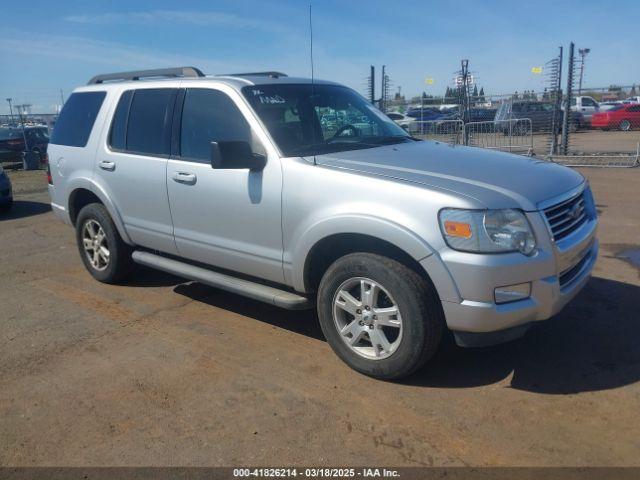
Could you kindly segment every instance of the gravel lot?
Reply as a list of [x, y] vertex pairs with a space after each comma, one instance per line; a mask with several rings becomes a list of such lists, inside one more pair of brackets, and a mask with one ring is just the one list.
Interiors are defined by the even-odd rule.
[[93, 281], [79, 260], [72, 229], [55, 220], [48, 206], [44, 172], [10, 172], [16, 193], [15, 209], [0, 220], [0, 465], [157, 465], [378, 465], [409, 466], [432, 465], [631, 465], [640, 466], [640, 306], [640, 272], [630, 259], [638, 256], [640, 224], [640, 169], [581, 170], [591, 180], [601, 215], [601, 254], [590, 284], [560, 315], [532, 330], [524, 340], [483, 350], [460, 350], [449, 338], [429, 366], [403, 383], [384, 383], [359, 375], [341, 363], [326, 344], [312, 312], [288, 312], [164, 274], [141, 269], [128, 285], [108, 286]]

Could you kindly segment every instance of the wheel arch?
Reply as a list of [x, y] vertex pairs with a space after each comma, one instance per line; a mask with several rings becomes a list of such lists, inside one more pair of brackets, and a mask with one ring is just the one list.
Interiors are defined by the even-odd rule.
[[360, 252], [377, 253], [394, 259], [406, 265], [427, 278], [427, 274], [420, 265], [420, 261], [432, 254], [434, 250], [426, 241], [404, 227], [383, 219], [361, 216], [340, 216], [318, 223], [309, 229], [299, 240], [294, 243], [297, 247], [293, 255], [292, 283], [295, 289], [302, 292], [313, 292], [317, 287], [320, 279], [326, 268], [338, 258], [349, 253]]
[[101, 203], [106, 208], [114, 223], [122, 239], [129, 244], [133, 244], [125, 229], [123, 221], [116, 208], [102, 189], [97, 185], [89, 180], [77, 182], [71, 187], [68, 197], [67, 209], [71, 223], [75, 225], [78, 214], [82, 207], [90, 203]]

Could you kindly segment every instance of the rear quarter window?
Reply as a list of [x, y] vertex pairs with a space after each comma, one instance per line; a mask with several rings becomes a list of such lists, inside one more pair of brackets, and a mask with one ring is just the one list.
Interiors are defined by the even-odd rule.
[[50, 141], [50, 143], [64, 146], [85, 147], [87, 143], [98, 113], [106, 95], [105, 91], [97, 91], [95, 92], [78, 92], [71, 95], [64, 106], [55, 125]]

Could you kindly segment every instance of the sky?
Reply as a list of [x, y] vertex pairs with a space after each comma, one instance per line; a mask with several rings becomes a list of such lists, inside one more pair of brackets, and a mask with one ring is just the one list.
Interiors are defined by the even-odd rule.
[[[591, 86], [640, 84], [640, 4], [638, 0], [598, 1], [537, 0], [526, 2], [501, 1], [361, 0], [312, 0], [314, 68], [316, 78], [338, 81], [364, 93], [370, 65], [376, 65], [376, 82], [379, 87], [380, 66], [385, 65], [396, 92], [399, 86], [407, 97], [425, 93], [442, 96], [447, 86], [453, 86], [454, 74], [463, 58], [468, 59], [478, 85], [488, 93], [503, 94], [526, 90], [543, 90], [544, 76], [532, 74], [531, 67], [541, 66], [557, 54], [559, 45], [592, 48], [586, 60], [584, 84]], [[0, 28], [0, 115], [10, 111], [5, 98], [11, 97], [14, 104], [31, 103], [33, 112], [50, 112], [78, 86], [86, 83], [95, 74], [137, 69], [192, 65], [210, 74], [278, 69], [292, 76], [310, 77], [309, 0], [162, 1], [104, 0], [100, 2], [33, 0], [28, 2], [12, 1], [3, 6], [3, 24]], [[425, 78], [433, 78], [432, 86], [425, 83]]]

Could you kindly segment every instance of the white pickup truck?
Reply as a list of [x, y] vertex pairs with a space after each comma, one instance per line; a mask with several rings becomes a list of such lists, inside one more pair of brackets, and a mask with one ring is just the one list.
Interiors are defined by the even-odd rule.
[[571, 99], [571, 110], [573, 111], [580, 112], [584, 118], [585, 123], [589, 125], [591, 124], [591, 119], [592, 115], [600, 110], [599, 103], [593, 98], [589, 96], [577, 96]]

